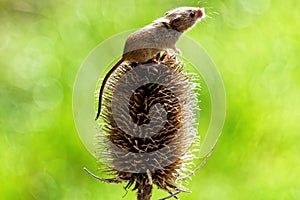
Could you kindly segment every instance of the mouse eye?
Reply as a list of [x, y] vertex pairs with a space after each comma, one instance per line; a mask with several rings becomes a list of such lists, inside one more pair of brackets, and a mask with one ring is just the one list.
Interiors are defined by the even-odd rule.
[[195, 12], [191, 12], [190, 14], [190, 18], [191, 16], [192, 18], [195, 17], [196, 13], [195, 15]]

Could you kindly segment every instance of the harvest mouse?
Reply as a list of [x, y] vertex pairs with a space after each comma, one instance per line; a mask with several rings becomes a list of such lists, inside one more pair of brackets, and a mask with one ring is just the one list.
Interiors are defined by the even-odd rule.
[[182, 34], [190, 28], [194, 26], [199, 20], [205, 17], [204, 8], [192, 7], [180, 7], [173, 10], [167, 12], [163, 17], [156, 20], [151, 24], [144, 27], [130, 34], [127, 39], [124, 48], [122, 57], [112, 68], [106, 75], [103, 81], [99, 92], [99, 96], [98, 111], [96, 116], [96, 120], [99, 118], [101, 110], [101, 105], [102, 97], [106, 82], [113, 72], [117, 69], [119, 65], [125, 61], [138, 64], [144, 63], [148, 61], [154, 57], [159, 52], [164, 50], [173, 49], [175, 52], [180, 53], [180, 50], [176, 48], [176, 43]]

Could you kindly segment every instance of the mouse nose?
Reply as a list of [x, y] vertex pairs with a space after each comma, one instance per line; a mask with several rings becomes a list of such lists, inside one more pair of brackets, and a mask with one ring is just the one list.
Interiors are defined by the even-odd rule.
[[200, 18], [204, 18], [205, 17], [205, 13], [204, 8], [200, 8], [197, 12], [197, 17]]

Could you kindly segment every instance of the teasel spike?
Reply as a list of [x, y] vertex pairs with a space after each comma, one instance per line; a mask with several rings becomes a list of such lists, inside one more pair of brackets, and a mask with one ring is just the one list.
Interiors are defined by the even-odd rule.
[[182, 192], [190, 192], [183, 188], [180, 178], [186, 175], [187, 170], [195, 157], [194, 153], [191, 151], [191, 147], [199, 144], [199, 138], [197, 135], [197, 125], [196, 112], [198, 112], [198, 103], [196, 90], [198, 86], [196, 85], [193, 77], [183, 71], [183, 65], [175, 55], [163, 52], [156, 56], [151, 62], [136, 66], [131, 63], [123, 63], [110, 79], [104, 91], [102, 110], [99, 121], [100, 132], [98, 139], [97, 158], [105, 167], [99, 168], [104, 172], [108, 173], [114, 177], [110, 179], [105, 179], [98, 177], [85, 169], [87, 173], [99, 181], [107, 183], [119, 183], [126, 182], [125, 191], [133, 186], [133, 191], [137, 191], [137, 200], [150, 200], [152, 195], [153, 185], [171, 194], [163, 199], [173, 198], [178, 199], [177, 195]]

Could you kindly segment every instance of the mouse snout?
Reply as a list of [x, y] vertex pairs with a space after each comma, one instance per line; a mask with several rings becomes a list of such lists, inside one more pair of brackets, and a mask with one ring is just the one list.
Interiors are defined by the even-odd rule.
[[200, 18], [204, 18], [205, 17], [205, 13], [204, 8], [199, 8], [201, 9], [197, 10], [197, 17]]

